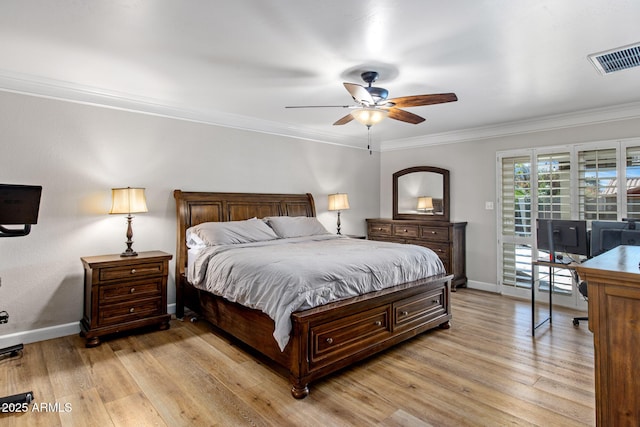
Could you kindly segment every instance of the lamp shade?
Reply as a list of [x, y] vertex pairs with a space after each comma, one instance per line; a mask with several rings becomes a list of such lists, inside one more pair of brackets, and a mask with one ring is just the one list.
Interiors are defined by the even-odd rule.
[[116, 188], [112, 189], [112, 206], [109, 214], [127, 214], [148, 212], [144, 190], [144, 188], [135, 188], [127, 187], [125, 188]]
[[335, 194], [330, 194], [328, 197], [328, 211], [337, 211], [349, 209], [348, 195], [345, 193], [337, 193]]
[[368, 107], [354, 109], [350, 114], [356, 119], [356, 120], [368, 127], [376, 124], [380, 122], [388, 116], [388, 110], [378, 108]]
[[432, 197], [418, 197], [418, 201], [417, 208], [419, 210], [433, 210], [433, 201]]

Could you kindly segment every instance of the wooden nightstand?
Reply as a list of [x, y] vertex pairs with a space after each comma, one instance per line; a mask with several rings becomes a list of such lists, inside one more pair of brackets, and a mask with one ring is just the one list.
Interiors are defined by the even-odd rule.
[[161, 330], [169, 328], [170, 316], [167, 312], [167, 289], [168, 263], [173, 255], [158, 251], [149, 252], [140, 252], [136, 257], [123, 257], [119, 255], [109, 255], [85, 257], [81, 258], [84, 268], [84, 309], [80, 335], [86, 338], [86, 348], [100, 345], [100, 336], [157, 324]]

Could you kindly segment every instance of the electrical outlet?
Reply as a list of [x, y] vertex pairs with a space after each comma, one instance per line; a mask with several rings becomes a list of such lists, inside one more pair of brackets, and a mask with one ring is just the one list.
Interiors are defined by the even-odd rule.
[[488, 210], [493, 210], [494, 208], [494, 203], [491, 201], [486, 201], [485, 204], [485, 209]]

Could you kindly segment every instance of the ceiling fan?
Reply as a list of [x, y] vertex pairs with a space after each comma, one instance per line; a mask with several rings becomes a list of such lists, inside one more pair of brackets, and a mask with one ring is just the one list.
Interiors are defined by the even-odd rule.
[[416, 95], [388, 99], [388, 90], [380, 87], [375, 87], [371, 84], [376, 81], [379, 75], [377, 71], [366, 71], [360, 74], [367, 86], [347, 82], [343, 83], [346, 89], [351, 95], [357, 105], [295, 106], [288, 106], [284, 108], [348, 108], [353, 109], [350, 113], [336, 121], [333, 125], [343, 125], [355, 119], [369, 127], [378, 123], [386, 117], [411, 124], [418, 124], [424, 121], [424, 118], [402, 109], [403, 108], [437, 104], [458, 101], [455, 93]]

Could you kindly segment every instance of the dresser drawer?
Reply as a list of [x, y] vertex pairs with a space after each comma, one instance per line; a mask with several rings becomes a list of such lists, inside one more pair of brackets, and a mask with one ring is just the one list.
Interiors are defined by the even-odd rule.
[[163, 277], [154, 278], [137, 281], [128, 281], [124, 283], [121, 282], [112, 284], [103, 284], [99, 286], [99, 304], [109, 304], [119, 302], [124, 300], [129, 301], [133, 301], [162, 295], [163, 283]]
[[393, 304], [393, 318], [394, 332], [396, 332], [416, 327], [445, 315], [447, 303], [445, 293], [445, 288], [443, 287], [427, 294], [417, 295], [398, 302]]
[[156, 298], [138, 299], [121, 303], [101, 306], [98, 310], [98, 326], [104, 326], [129, 322], [145, 318], [164, 314], [161, 305], [162, 298]]
[[393, 224], [392, 229], [393, 235], [397, 237], [412, 238], [417, 238], [420, 234], [420, 230], [418, 225], [411, 225]]
[[132, 266], [127, 266], [105, 267], [100, 269], [99, 274], [99, 281], [106, 281], [128, 278], [126, 279], [134, 279], [140, 277], [146, 277], [156, 275], [162, 275], [164, 271], [163, 267], [165, 263], [161, 262], [154, 262], [152, 263], [139, 263]]
[[392, 234], [391, 228], [391, 224], [387, 223], [376, 223], [370, 222], [372, 223], [368, 223], [368, 234], [371, 238], [371, 236], [391, 236]]
[[421, 237], [428, 240], [432, 241], [447, 242], [450, 240], [449, 231], [449, 227], [441, 227], [425, 226], [421, 226]]
[[341, 319], [313, 326], [310, 330], [311, 344], [311, 368], [315, 369], [337, 360], [366, 348], [368, 344], [376, 344], [382, 337], [391, 335], [391, 308], [389, 304], [359, 313], [348, 316]]

